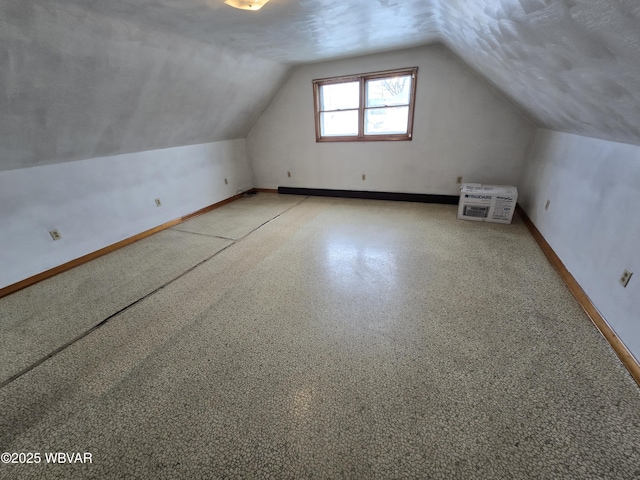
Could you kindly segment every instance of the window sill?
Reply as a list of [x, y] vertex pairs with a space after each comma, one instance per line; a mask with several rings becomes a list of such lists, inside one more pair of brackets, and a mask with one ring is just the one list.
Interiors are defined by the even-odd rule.
[[360, 142], [393, 141], [411, 141], [412, 137], [405, 135], [368, 135], [370, 136], [363, 137], [345, 136], [341, 137], [337, 136], [333, 137], [324, 137], [316, 138], [317, 143], [345, 142]]

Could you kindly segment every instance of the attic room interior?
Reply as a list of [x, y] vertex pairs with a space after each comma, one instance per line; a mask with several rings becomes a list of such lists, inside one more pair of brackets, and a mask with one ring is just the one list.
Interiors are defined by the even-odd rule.
[[[640, 3], [635, 0], [422, 0], [417, 2], [309, 0], [205, 0], [4, 0], [0, 5], [0, 342], [0, 478], [609, 478], [640, 479], [640, 218], [634, 206], [640, 196]], [[517, 208], [510, 224], [457, 219], [461, 183], [517, 186]], [[374, 86], [389, 78], [404, 80], [391, 101]]]

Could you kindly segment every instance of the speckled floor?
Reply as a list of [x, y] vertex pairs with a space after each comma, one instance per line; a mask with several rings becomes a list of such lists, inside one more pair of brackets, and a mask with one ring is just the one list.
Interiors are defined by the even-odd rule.
[[[568, 292], [519, 219], [509, 226], [458, 221], [453, 206], [258, 194], [181, 225], [168, 233], [231, 243], [212, 243], [204, 260], [185, 262], [182, 275], [157, 276], [158, 285], [132, 303], [100, 326], [0, 389], [0, 452], [41, 452], [40, 464], [0, 464], [1, 478], [471, 478], [640, 479], [640, 390]], [[72, 341], [77, 332], [60, 331], [66, 322], [39, 315], [40, 333], [33, 324], [24, 334], [29, 338], [56, 337], [46, 348]], [[46, 464], [46, 452], [91, 452], [92, 464]], [[10, 310], [0, 302], [0, 314], [19, 315], [19, 305], [12, 301]], [[51, 299], [59, 286], [57, 277], [45, 283]], [[128, 274], [136, 276], [143, 258], [137, 257]], [[93, 317], [92, 304], [76, 299]], [[58, 311], [77, 308], [67, 301]]]

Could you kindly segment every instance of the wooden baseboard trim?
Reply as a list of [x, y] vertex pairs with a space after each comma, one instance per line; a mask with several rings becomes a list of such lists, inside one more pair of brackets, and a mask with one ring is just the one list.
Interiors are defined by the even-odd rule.
[[203, 208], [194, 212], [170, 221], [113, 244], [70, 261], [58, 266], [0, 289], [0, 298], [6, 296], [71, 269], [107, 254], [143, 239], [161, 231], [168, 229], [197, 216], [204, 214], [221, 207], [240, 198], [246, 193], [250, 193], [256, 191], [254, 188], [246, 192], [240, 193], [221, 201]]
[[279, 189], [271, 189], [259, 188], [255, 188], [251, 190], [253, 191], [251, 192], [262, 193], [279, 193], [278, 190]]
[[516, 209], [523, 221], [551, 264], [556, 268], [565, 283], [578, 302], [596, 327], [611, 346], [640, 388], [640, 364], [623, 343], [597, 309], [586, 293], [565, 266], [561, 260], [519, 204]]

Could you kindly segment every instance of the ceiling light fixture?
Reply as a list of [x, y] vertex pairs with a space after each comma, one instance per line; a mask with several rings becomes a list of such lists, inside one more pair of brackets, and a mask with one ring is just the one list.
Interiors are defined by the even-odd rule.
[[262, 8], [269, 0], [226, 0], [224, 3], [237, 9], [250, 10], [256, 11]]

